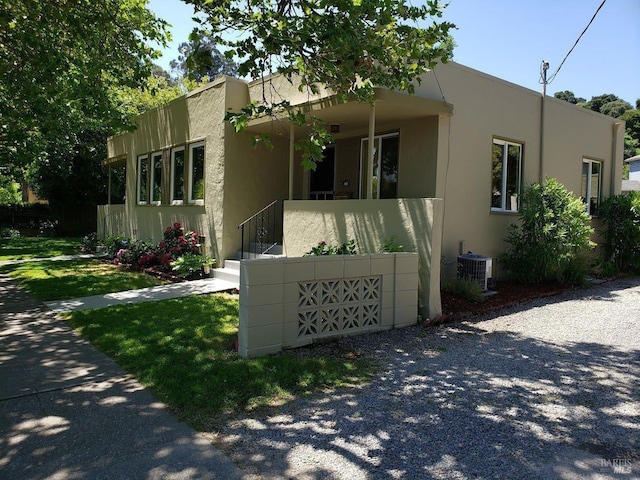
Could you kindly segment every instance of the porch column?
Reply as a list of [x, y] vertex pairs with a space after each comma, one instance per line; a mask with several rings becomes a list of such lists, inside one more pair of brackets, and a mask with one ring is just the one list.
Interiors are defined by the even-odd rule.
[[369, 121], [368, 154], [367, 175], [365, 180], [366, 182], [366, 199], [373, 199], [372, 185], [374, 157], [375, 122], [375, 100], [370, 104]]
[[289, 200], [293, 200], [294, 173], [294, 167], [295, 135], [295, 131], [293, 123], [291, 123], [290, 126], [289, 152]]

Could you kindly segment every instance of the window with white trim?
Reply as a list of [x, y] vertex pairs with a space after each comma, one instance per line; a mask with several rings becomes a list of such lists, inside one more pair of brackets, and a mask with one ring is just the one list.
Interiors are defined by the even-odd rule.
[[601, 181], [602, 163], [598, 161], [586, 159], [583, 159], [581, 189], [581, 199], [586, 205], [587, 213], [594, 216], [598, 214], [600, 199]]
[[189, 146], [188, 170], [189, 174], [189, 203], [203, 203], [204, 199], [204, 177], [205, 155], [205, 146], [204, 142], [198, 142]]
[[491, 211], [517, 212], [519, 210], [521, 181], [522, 156], [523, 144], [493, 138], [492, 161], [492, 184]]
[[185, 147], [183, 146], [172, 149], [171, 154], [171, 204], [183, 204], [185, 196]]
[[150, 183], [151, 187], [150, 192], [151, 198], [150, 203], [157, 205], [161, 204], [162, 194], [162, 162], [163, 156], [162, 152], [156, 152], [151, 155], [151, 170], [150, 168], [151, 179]]
[[137, 157], [137, 203], [140, 205], [146, 205], [149, 199], [148, 180], [148, 155], [142, 155]]

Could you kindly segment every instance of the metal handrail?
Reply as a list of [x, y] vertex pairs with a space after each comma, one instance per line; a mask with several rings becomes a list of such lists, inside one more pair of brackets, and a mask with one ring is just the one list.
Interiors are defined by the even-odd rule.
[[237, 226], [241, 231], [241, 240], [240, 259], [244, 258], [245, 252], [254, 258], [267, 252], [282, 241], [282, 207], [278, 208], [281, 201], [275, 200]]
[[103, 217], [103, 234], [105, 235], [105, 239], [107, 236], [107, 218], [113, 215], [122, 211], [126, 208], [126, 205], [122, 205], [121, 208], [115, 209], [107, 214]]

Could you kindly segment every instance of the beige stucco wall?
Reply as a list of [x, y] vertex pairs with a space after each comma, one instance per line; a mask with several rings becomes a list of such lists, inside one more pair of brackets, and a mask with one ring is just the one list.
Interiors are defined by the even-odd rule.
[[[492, 139], [496, 137], [524, 144], [522, 169], [524, 185], [537, 182], [540, 174], [540, 126], [541, 94], [451, 62], [446, 65], [438, 65], [417, 90], [417, 94], [444, 99], [455, 106], [451, 117], [440, 117], [436, 196], [444, 198], [443, 259], [448, 267], [443, 269], [443, 273], [454, 272], [454, 263], [462, 242], [466, 250], [484, 254], [495, 258], [506, 249], [505, 239], [508, 224], [518, 221], [518, 214], [490, 212]], [[623, 128], [615, 133], [613, 125], [618, 120], [548, 97], [545, 101], [544, 146], [544, 176], [556, 178], [570, 190], [579, 196], [583, 157], [603, 161], [602, 198], [619, 192], [622, 156]], [[493, 272], [501, 275], [499, 263]]]
[[[137, 130], [111, 138], [108, 142], [108, 156], [112, 157], [127, 154], [126, 213], [125, 237], [157, 242], [162, 239], [164, 228], [179, 221], [186, 230], [194, 230], [206, 238], [205, 247], [211, 255], [219, 258], [223, 220], [223, 214], [207, 215], [206, 211], [217, 211], [214, 207], [220, 203], [223, 195], [224, 144], [225, 82], [223, 78], [165, 105], [145, 113], [137, 118]], [[184, 145], [187, 149], [189, 144], [199, 141], [205, 141], [205, 177], [206, 191], [203, 205], [169, 205], [168, 193], [170, 173], [169, 162], [165, 160], [163, 171], [163, 205], [137, 205], [137, 156], [163, 150], [168, 160], [170, 148]]]
[[[276, 99], [278, 93], [296, 103], [316, 100], [327, 92], [310, 97], [282, 78], [275, 77], [265, 85], [232, 79], [222, 79], [140, 117], [138, 131], [109, 139], [109, 158], [127, 154], [127, 236], [158, 240], [165, 226], [176, 221], [205, 234], [212, 255], [221, 260], [234, 256], [239, 243], [238, 224], [272, 200], [288, 198], [289, 130], [285, 121], [263, 122], [253, 132], [270, 131], [273, 135], [273, 150], [251, 147], [247, 134], [236, 134], [231, 126], [223, 120], [226, 112], [239, 110], [251, 100]], [[529, 185], [540, 177], [541, 94], [454, 63], [440, 65], [426, 76], [415, 94], [431, 100], [410, 105], [393, 96], [383, 97], [377, 108], [375, 135], [399, 131], [400, 145], [398, 196], [408, 198], [443, 198], [442, 254], [446, 265], [453, 266], [461, 248], [496, 258], [507, 247], [504, 242], [507, 226], [519, 219], [516, 214], [490, 212], [492, 138], [497, 137], [523, 144], [523, 182]], [[544, 141], [544, 175], [555, 177], [575, 193], [579, 193], [583, 157], [603, 163], [602, 197], [619, 192], [624, 128], [623, 122], [548, 97], [545, 102]], [[206, 140], [206, 196], [203, 206], [136, 206], [136, 156], [198, 140]], [[342, 131], [336, 135], [336, 192], [346, 191], [357, 197], [359, 181], [360, 140], [367, 135], [368, 105], [337, 105], [326, 102], [330, 120], [342, 124]], [[295, 152], [293, 198], [305, 200], [308, 195], [308, 175], [300, 165], [300, 152]], [[327, 207], [315, 203], [308, 206], [307, 217], [314, 210], [325, 211]], [[371, 232], [381, 243], [380, 229], [376, 226]], [[444, 102], [453, 106], [453, 110], [439, 110]], [[365, 231], [369, 226], [364, 224], [353, 230]], [[349, 180], [349, 187], [342, 186], [342, 180]], [[296, 135], [304, 135], [304, 129], [297, 129]], [[312, 244], [320, 240], [316, 231]]]
[[420, 259], [419, 264], [420, 314], [425, 318], [433, 318], [441, 314], [441, 304], [439, 287], [441, 239], [439, 234], [442, 223], [442, 201], [438, 199], [416, 198], [411, 199], [359, 200], [311, 201], [299, 201], [285, 202], [284, 217], [284, 248], [287, 256], [298, 257], [303, 255], [323, 240], [329, 244], [340, 244], [351, 239], [356, 241], [358, 253], [380, 253], [384, 241], [395, 235], [407, 252], [418, 252]]

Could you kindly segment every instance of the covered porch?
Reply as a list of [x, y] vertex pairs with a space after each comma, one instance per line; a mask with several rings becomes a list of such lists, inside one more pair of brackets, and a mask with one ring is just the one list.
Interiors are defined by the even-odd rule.
[[447, 120], [452, 114], [454, 107], [442, 101], [375, 88], [375, 102], [370, 104], [353, 101], [341, 103], [334, 95], [298, 105], [308, 116], [320, 119], [333, 138], [334, 143], [326, 146], [322, 160], [318, 162], [315, 170], [304, 170], [300, 164], [300, 157], [294, 148], [295, 142], [309, 133], [310, 128], [294, 126], [284, 118], [265, 117], [251, 121], [247, 130], [252, 135], [270, 134], [289, 144], [288, 200], [326, 200], [437, 197], [443, 194], [437, 183], [438, 161], [447, 157], [448, 149], [447, 140], [449, 124]]

